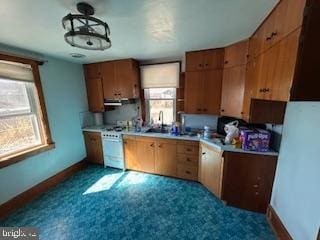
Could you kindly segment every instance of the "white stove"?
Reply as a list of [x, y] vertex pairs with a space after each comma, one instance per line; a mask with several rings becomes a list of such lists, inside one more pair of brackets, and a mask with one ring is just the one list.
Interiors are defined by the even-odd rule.
[[108, 128], [103, 131], [102, 132], [102, 140], [104, 159], [104, 166], [107, 167], [111, 167], [125, 170], [124, 158], [123, 147], [123, 141], [121, 132], [120, 132], [115, 129], [110, 129]]

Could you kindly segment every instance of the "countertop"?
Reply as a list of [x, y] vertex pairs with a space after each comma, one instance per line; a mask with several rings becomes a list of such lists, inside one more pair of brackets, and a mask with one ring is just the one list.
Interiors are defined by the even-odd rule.
[[[223, 145], [220, 141], [219, 139], [208, 139], [200, 138], [196, 136], [191, 136], [185, 135], [177, 136], [167, 133], [148, 133], [144, 132], [149, 128], [144, 128], [146, 129], [142, 129], [142, 132], [128, 131], [125, 130], [117, 133], [121, 133], [123, 135], [139, 136], [152, 137], [171, 139], [181, 140], [198, 141], [223, 151], [230, 152], [235, 152], [251, 154], [267, 155], [272, 156], [277, 156], [279, 152], [273, 151], [263, 152], [247, 151], [240, 148], [236, 148], [232, 145]], [[89, 127], [83, 128], [83, 131], [97, 132], [101, 132], [107, 127], [105, 126], [92, 126], [94, 127]]]

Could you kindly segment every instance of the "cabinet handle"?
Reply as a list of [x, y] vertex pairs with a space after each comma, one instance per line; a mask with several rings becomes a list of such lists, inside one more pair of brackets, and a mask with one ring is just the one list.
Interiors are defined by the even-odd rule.
[[221, 108], [221, 112], [224, 112], [226, 110], [222, 109]]
[[198, 107], [197, 111], [201, 111], [200, 107], [199, 109]]
[[276, 32], [272, 32], [271, 34], [271, 38], [277, 36], [279, 34]]
[[230, 62], [226, 61], [225, 60], [224, 64], [228, 64]]
[[270, 36], [265, 39], [268, 41], [269, 41], [273, 38]]
[[243, 112], [239, 113], [242, 115], [245, 113]]
[[207, 109], [205, 108], [202, 110], [205, 112], [207, 112]]
[[191, 162], [190, 158], [185, 159], [189, 162]]
[[193, 151], [189, 148], [187, 148], [186, 151], [191, 152], [189, 151]]
[[208, 64], [205, 64], [205, 66], [208, 66]]
[[202, 155], [205, 155], [206, 153], [207, 152], [202, 152]]
[[187, 170], [187, 171], [184, 172], [187, 174], [191, 174], [191, 172]]
[[253, 186], [254, 188], [258, 188], [260, 186], [258, 184], [254, 184]]
[[154, 147], [154, 143], [153, 143], [149, 145], [151, 146], [149, 147]]
[[269, 92], [271, 90], [268, 88], [264, 90], [266, 91], [264, 92]]
[[199, 64], [199, 67], [202, 67], [202, 64]]
[[162, 148], [162, 144], [159, 144], [158, 147], [161, 148]]
[[255, 195], [258, 196], [259, 194], [259, 192], [255, 192]]

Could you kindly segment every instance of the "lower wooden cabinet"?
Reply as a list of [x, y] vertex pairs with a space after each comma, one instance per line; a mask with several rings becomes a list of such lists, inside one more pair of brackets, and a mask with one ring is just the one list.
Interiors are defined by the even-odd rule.
[[101, 134], [96, 132], [83, 132], [84, 136], [85, 144], [87, 155], [87, 161], [98, 164], [104, 165], [103, 154], [102, 143], [101, 138]]
[[199, 180], [205, 187], [219, 198], [221, 197], [222, 182], [223, 170], [223, 156], [222, 158], [223, 151], [220, 150], [211, 146], [209, 146], [205, 144], [201, 144], [200, 150], [201, 158], [200, 156], [199, 173]]
[[169, 139], [144, 137], [128, 136], [124, 136], [124, 148], [126, 167], [128, 169], [150, 173], [173, 177], [177, 177], [185, 179], [194, 180], [198, 180], [198, 142], [188, 141], [182, 141]]
[[264, 155], [243, 153], [225, 152], [224, 157], [223, 183], [222, 190], [222, 199], [229, 205], [254, 211], [265, 213], [268, 205], [270, 201], [276, 166], [277, 162], [277, 157]]

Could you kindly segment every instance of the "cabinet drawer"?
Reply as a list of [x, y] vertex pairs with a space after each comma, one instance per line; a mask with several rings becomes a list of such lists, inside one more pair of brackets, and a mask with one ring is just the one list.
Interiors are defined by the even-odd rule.
[[183, 164], [178, 164], [177, 170], [178, 176], [179, 178], [191, 180], [197, 181], [198, 179], [198, 168], [195, 166]]
[[181, 164], [190, 164], [196, 166], [198, 166], [198, 156], [194, 155], [180, 154], [178, 154], [178, 162]]
[[186, 154], [190, 155], [190, 154], [194, 155], [198, 155], [199, 153], [199, 146], [197, 145], [198, 146], [192, 145], [182, 145], [178, 144], [177, 149], [178, 153]]

